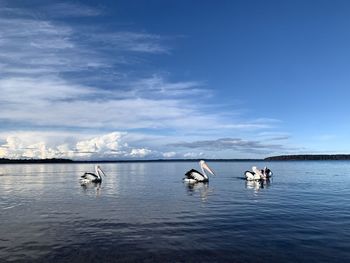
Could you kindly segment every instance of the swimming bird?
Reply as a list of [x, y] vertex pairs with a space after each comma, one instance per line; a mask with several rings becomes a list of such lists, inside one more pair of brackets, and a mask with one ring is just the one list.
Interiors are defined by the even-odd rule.
[[200, 160], [199, 164], [201, 169], [202, 173], [194, 169], [192, 169], [189, 171], [185, 173], [185, 176], [184, 181], [187, 182], [191, 183], [200, 182], [207, 182], [209, 181], [209, 177], [208, 176], [205, 172], [205, 170], [209, 172], [210, 174], [215, 175], [215, 174], [211, 168], [206, 164], [204, 160]]
[[95, 168], [95, 174], [93, 173], [85, 172], [84, 175], [81, 176], [80, 181], [82, 183], [101, 183], [102, 181], [102, 175], [106, 176], [106, 175], [102, 170], [100, 167], [101, 166], [96, 165]]
[[270, 169], [265, 166], [264, 169], [261, 170], [259, 169], [255, 166], [253, 166], [252, 169], [252, 171], [247, 171], [245, 172], [245, 176], [248, 181], [261, 180], [265, 180], [271, 177], [273, 173], [272, 172]]

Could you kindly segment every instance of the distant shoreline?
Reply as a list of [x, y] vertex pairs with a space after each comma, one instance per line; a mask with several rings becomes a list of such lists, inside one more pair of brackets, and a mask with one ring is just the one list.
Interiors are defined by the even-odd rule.
[[306, 154], [304, 155], [284, 155], [268, 157], [263, 160], [268, 161], [316, 161], [320, 161], [339, 160], [350, 160], [350, 154], [331, 154], [327, 155], [323, 154], [315, 155], [310, 154]]
[[[16, 159], [0, 158], [0, 164], [27, 164], [64, 163], [128, 163], [151, 162], [196, 162], [202, 159], [162, 159], [140, 160], [75, 160], [59, 158], [37, 159]], [[208, 159], [202, 158], [208, 161], [217, 162], [234, 162], [270, 161], [312, 161], [341, 160], [350, 160], [350, 154], [321, 155], [305, 154], [307, 155], [287, 155], [273, 156], [262, 159]]]
[[[129, 163], [152, 162], [197, 162], [202, 159], [162, 159], [140, 160], [82, 160], [60, 159], [55, 158], [45, 159], [14, 159], [0, 158], [0, 164], [34, 164], [57, 163]], [[258, 161], [263, 161], [263, 159], [204, 159], [208, 161], [221, 162], [226, 162], [239, 161], [243, 162]]]

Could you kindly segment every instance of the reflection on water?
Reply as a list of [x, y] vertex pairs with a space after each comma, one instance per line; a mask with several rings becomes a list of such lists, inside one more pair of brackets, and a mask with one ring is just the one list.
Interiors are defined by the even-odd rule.
[[192, 183], [188, 182], [184, 182], [184, 185], [186, 185], [187, 193], [191, 196], [196, 195], [194, 194], [199, 194], [200, 197], [202, 201], [206, 201], [208, 197], [209, 194], [212, 193], [212, 189], [211, 191], [209, 187], [209, 182], [198, 182]]
[[265, 179], [267, 180], [258, 180], [250, 181], [246, 181], [246, 188], [249, 189], [254, 189], [255, 191], [256, 192], [260, 190], [260, 189], [267, 188], [270, 186], [271, 180], [269, 179]]
[[100, 196], [101, 192], [101, 183], [87, 182], [89, 183], [80, 183], [81, 186], [84, 193], [87, 194], [92, 192], [96, 194], [96, 196]]
[[[211, 178], [210, 183], [187, 184], [182, 182], [183, 174], [197, 163], [188, 162], [156, 163], [107, 163], [101, 166], [108, 176], [99, 184], [80, 185], [79, 178], [86, 171], [91, 171], [95, 164], [47, 164], [25, 165], [0, 165], [1, 182], [0, 189], [0, 262], [176, 262], [308, 262], [350, 262], [350, 252], [347, 247], [350, 242], [350, 162], [274, 162], [269, 164], [275, 175], [273, 181], [245, 182], [236, 179], [245, 171], [247, 165], [257, 165], [256, 163], [238, 162], [218, 162], [213, 165], [218, 176]], [[340, 173], [344, 176], [333, 176]]]

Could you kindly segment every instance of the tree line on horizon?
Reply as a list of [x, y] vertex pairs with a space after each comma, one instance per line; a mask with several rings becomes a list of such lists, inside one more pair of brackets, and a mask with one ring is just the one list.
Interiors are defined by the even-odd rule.
[[319, 154], [315, 155], [311, 154], [306, 154], [302, 155], [284, 155], [268, 157], [263, 160], [270, 161], [280, 161], [299, 160], [350, 160], [350, 154]]
[[[143, 160], [74, 160], [62, 158], [33, 159], [18, 159], [0, 158], [0, 164], [9, 164], [14, 163], [12, 164], [29, 163], [76, 163], [99, 162], [148, 162], [171, 161], [198, 161], [201, 159], [165, 159]], [[310, 160], [350, 160], [350, 154], [320, 154], [316, 155], [308, 154], [302, 155], [286, 155], [274, 156], [268, 157], [264, 159], [208, 159], [204, 158], [205, 160], [210, 161], [219, 161], [223, 162], [228, 161], [287, 161]]]

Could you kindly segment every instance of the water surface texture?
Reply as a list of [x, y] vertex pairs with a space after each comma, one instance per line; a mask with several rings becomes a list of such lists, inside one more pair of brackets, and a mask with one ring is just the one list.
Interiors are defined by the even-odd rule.
[[[209, 184], [186, 185], [181, 180], [185, 172], [192, 168], [198, 169], [197, 162], [120, 163], [100, 164], [107, 175], [100, 185], [81, 186], [77, 180], [86, 171], [94, 171], [94, 164], [62, 164], [0, 165], [0, 262], [196, 262], [350, 262], [350, 162], [333, 161], [329, 162], [207, 162], [217, 173], [216, 177], [211, 176]], [[241, 179], [244, 171], [255, 165], [263, 167], [266, 163], [275, 174], [269, 184], [249, 183]]]

